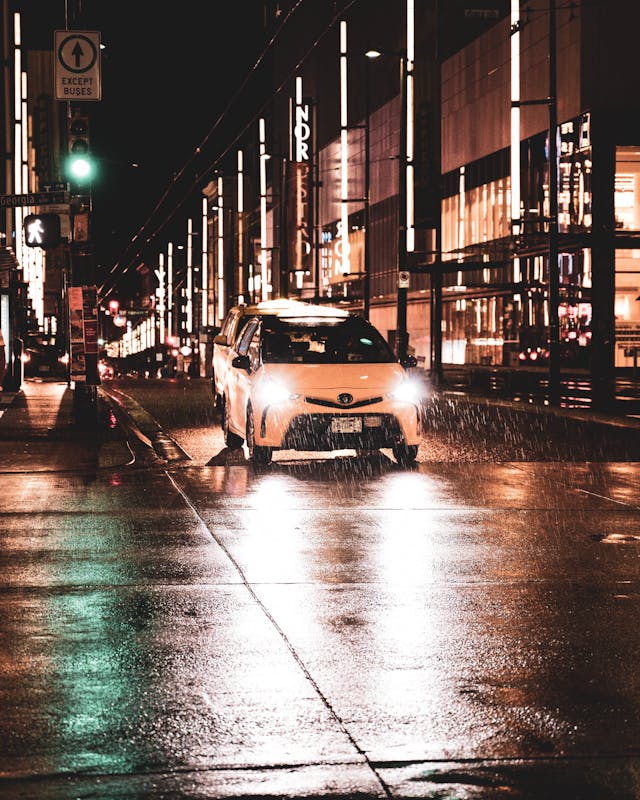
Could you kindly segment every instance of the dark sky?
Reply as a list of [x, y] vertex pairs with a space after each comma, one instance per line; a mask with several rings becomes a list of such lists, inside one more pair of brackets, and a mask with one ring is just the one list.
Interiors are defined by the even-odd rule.
[[[182, 0], [169, 4], [139, 0], [82, 0], [82, 18], [67, 25], [70, 29], [99, 31], [105, 48], [102, 54], [102, 101], [82, 104], [89, 117], [92, 150], [102, 165], [101, 175], [93, 187], [94, 214], [93, 218], [98, 262], [106, 270], [151, 212], [176, 173], [180, 171], [236, 93], [262, 51], [265, 40], [261, 0], [210, 1]], [[52, 49], [55, 29], [65, 29], [65, 0], [17, 0], [13, 5], [22, 11], [23, 40], [26, 47]], [[75, 0], [68, 0], [70, 10]]]

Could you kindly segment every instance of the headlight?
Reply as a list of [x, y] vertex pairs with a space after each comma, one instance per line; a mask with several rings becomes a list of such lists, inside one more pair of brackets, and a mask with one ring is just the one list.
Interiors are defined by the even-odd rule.
[[260, 384], [258, 395], [260, 402], [265, 405], [271, 405], [284, 402], [296, 396], [285, 383], [272, 379], [268, 379]]
[[394, 400], [414, 404], [419, 404], [422, 398], [424, 391], [422, 384], [414, 379], [408, 379], [402, 381], [393, 391], [389, 393], [389, 397]]

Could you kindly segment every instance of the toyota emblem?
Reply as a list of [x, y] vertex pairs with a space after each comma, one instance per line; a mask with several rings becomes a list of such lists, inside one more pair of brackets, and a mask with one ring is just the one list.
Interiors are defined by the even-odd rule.
[[348, 405], [353, 402], [353, 397], [351, 394], [347, 393], [341, 393], [338, 397], [338, 401], [343, 405]]

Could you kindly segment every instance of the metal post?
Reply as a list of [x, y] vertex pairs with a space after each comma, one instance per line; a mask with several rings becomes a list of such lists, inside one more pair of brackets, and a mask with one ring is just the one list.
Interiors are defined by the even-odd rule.
[[399, 210], [398, 255], [397, 321], [396, 348], [398, 358], [402, 360], [406, 357], [408, 348], [407, 317], [407, 296], [408, 290], [406, 285], [400, 286], [401, 274], [406, 272], [407, 266], [407, 244], [406, 240], [407, 228], [407, 218], [406, 197], [407, 187], [406, 183], [407, 153], [407, 117], [406, 98], [407, 94], [406, 67], [406, 52], [400, 56], [400, 132], [399, 165], [399, 190], [398, 194]]
[[369, 58], [365, 58], [365, 164], [364, 187], [364, 223], [365, 229], [364, 233], [363, 284], [363, 316], [368, 320], [370, 316], [370, 101], [370, 63]]
[[315, 301], [319, 302], [323, 294], [322, 279], [320, 265], [320, 250], [321, 246], [319, 206], [320, 192], [319, 159], [317, 141], [317, 103], [315, 99], [311, 105], [311, 113], [313, 129], [311, 146], [312, 152], [310, 165], [311, 171], [311, 208], [312, 230], [312, 254], [315, 289]]
[[[443, 384], [442, 341], [442, 315], [443, 311], [442, 296], [443, 279], [442, 268], [442, 262], [439, 254], [431, 276], [431, 281], [433, 300], [432, 315], [432, 356], [431, 373], [434, 386], [441, 387]], [[440, 244], [438, 240], [437, 249], [438, 254], [440, 253]]]
[[557, 159], [557, 108], [556, 83], [556, 0], [550, 0], [549, 7], [549, 218], [549, 380], [549, 401], [552, 406], [560, 406], [560, 352], [559, 329], [559, 285], [558, 246], [558, 182]]

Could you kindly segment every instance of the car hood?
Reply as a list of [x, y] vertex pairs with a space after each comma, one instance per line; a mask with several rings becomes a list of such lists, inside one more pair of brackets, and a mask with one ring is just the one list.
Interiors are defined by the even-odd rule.
[[263, 377], [284, 380], [292, 390], [302, 394], [322, 394], [322, 396], [344, 392], [349, 392], [356, 398], [392, 391], [398, 384], [407, 377], [407, 372], [396, 362], [379, 364], [365, 364], [361, 363], [321, 365], [311, 364], [269, 364], [263, 366]]

